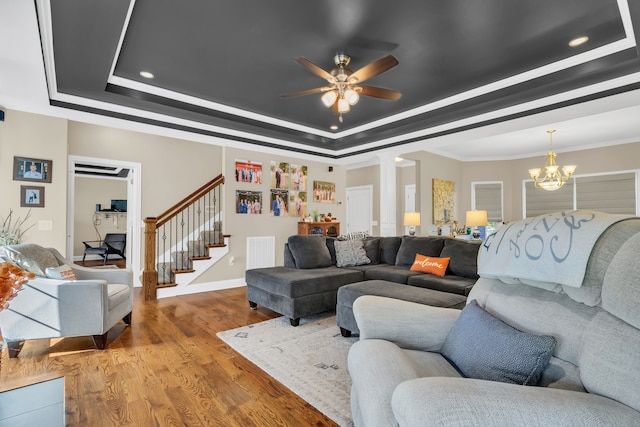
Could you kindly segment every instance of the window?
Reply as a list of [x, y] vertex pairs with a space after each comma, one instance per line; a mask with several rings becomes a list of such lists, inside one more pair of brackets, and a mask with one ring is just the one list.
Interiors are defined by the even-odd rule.
[[564, 186], [558, 190], [550, 192], [539, 189], [535, 189], [533, 181], [529, 180], [524, 181], [524, 207], [525, 217], [532, 217], [546, 213], [578, 209], [595, 210], [615, 214], [624, 214], [637, 215], [637, 172], [618, 172], [608, 174], [584, 176], [575, 176]]
[[472, 182], [472, 210], [487, 210], [488, 222], [497, 222], [499, 223], [503, 221], [503, 193], [502, 184], [501, 180], [496, 182]]

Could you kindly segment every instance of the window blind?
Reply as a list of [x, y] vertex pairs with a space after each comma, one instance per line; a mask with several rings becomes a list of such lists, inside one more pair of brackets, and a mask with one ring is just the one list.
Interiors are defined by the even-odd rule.
[[525, 217], [532, 217], [553, 212], [578, 209], [595, 210], [615, 214], [627, 214], [636, 215], [636, 202], [638, 191], [636, 187], [636, 172], [626, 172], [592, 176], [575, 177], [563, 187], [558, 190], [550, 192], [535, 188], [532, 181], [525, 181]]
[[503, 218], [502, 201], [502, 183], [474, 183], [475, 197], [475, 204], [474, 209], [479, 210], [486, 210], [487, 212], [488, 221], [493, 222], [502, 222]]
[[596, 176], [577, 178], [576, 183], [576, 195], [577, 209], [585, 209], [601, 211], [613, 214], [628, 214], [635, 215], [636, 205], [636, 182], [635, 173], [624, 173], [620, 174]]

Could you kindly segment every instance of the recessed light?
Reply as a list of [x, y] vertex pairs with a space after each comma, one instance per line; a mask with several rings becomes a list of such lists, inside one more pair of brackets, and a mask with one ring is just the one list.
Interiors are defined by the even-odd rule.
[[568, 43], [570, 47], [576, 47], [581, 45], [585, 43], [589, 40], [589, 37], [587, 36], [582, 36], [573, 39]]
[[154, 78], [154, 74], [148, 71], [142, 71], [138, 74], [143, 77], [148, 79], [152, 79]]
[[330, 128], [332, 130], [337, 130], [338, 128], [338, 126], [336, 125], [331, 125]]
[[395, 157], [395, 161], [396, 163], [400, 163], [400, 162], [404, 161], [404, 159], [400, 157]]

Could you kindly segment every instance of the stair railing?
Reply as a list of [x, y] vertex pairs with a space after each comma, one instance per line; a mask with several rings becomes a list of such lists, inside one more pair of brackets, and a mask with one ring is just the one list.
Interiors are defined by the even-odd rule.
[[224, 246], [224, 237], [221, 229], [222, 219], [221, 215], [222, 187], [224, 179], [222, 173], [156, 217], [148, 217], [144, 219], [145, 227], [145, 242], [144, 268], [142, 275], [143, 291], [145, 300], [155, 300], [157, 288], [176, 286], [175, 274], [193, 271], [192, 264], [193, 259], [208, 259], [208, 248], [218, 246]]

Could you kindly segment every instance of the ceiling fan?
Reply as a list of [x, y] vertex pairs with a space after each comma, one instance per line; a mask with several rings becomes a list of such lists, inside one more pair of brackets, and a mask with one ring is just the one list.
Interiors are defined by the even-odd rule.
[[279, 95], [282, 98], [286, 98], [317, 93], [324, 93], [320, 99], [327, 108], [332, 108], [333, 112], [339, 116], [339, 122], [343, 121], [342, 114], [348, 112], [352, 106], [358, 102], [360, 95], [369, 96], [392, 101], [398, 100], [402, 96], [400, 92], [384, 88], [364, 85], [359, 84], [391, 69], [399, 64], [398, 60], [391, 54], [370, 63], [354, 72], [348, 68], [351, 58], [345, 54], [338, 54], [333, 58], [337, 67], [328, 72], [303, 57], [294, 58], [296, 62], [313, 73], [326, 80], [330, 84], [326, 86]]

